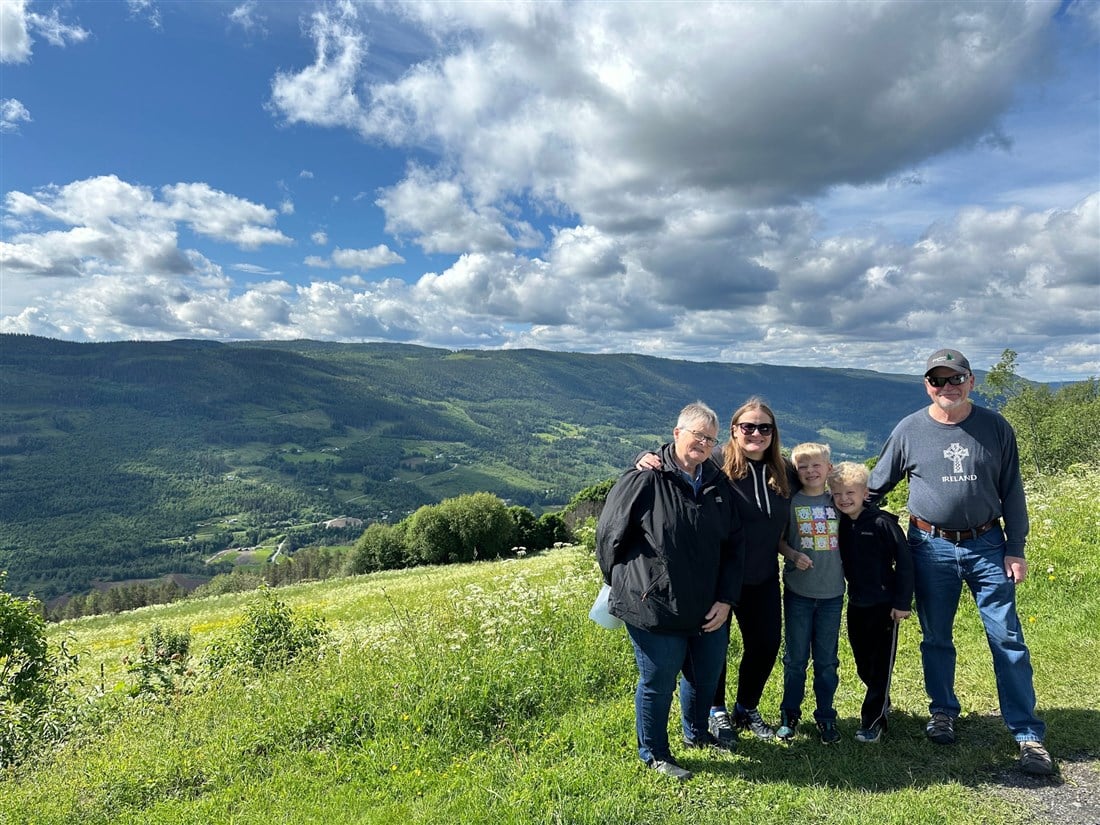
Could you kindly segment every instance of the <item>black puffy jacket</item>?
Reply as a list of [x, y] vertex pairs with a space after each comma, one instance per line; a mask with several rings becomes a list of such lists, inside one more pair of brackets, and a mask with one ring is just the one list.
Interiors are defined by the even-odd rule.
[[611, 587], [609, 611], [630, 624], [653, 632], [699, 633], [706, 614], [718, 600], [734, 606], [739, 598], [744, 554], [742, 532], [731, 485], [716, 463], [709, 459], [704, 463], [698, 496], [675, 464], [672, 444], [665, 444], [659, 452], [663, 466], [657, 471], [629, 469], [610, 490], [597, 527], [597, 555], [604, 579]]

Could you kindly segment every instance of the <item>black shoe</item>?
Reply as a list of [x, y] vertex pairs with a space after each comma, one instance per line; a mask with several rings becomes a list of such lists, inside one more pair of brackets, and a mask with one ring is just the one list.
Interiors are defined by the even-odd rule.
[[736, 739], [730, 739], [722, 740], [709, 733], [705, 733], [693, 738], [683, 737], [684, 746], [691, 748], [714, 748], [732, 751], [736, 749], [737, 742]]
[[1020, 755], [1019, 763], [1022, 770], [1026, 773], [1039, 776], [1047, 776], [1054, 773], [1054, 764], [1051, 756], [1040, 741], [1024, 741], [1019, 743]]
[[740, 728], [747, 729], [758, 738], [764, 740], [773, 739], [774, 731], [763, 719], [757, 708], [748, 709], [737, 705], [734, 712], [735, 716], [735, 724]]
[[880, 741], [884, 732], [885, 728], [882, 722], [876, 722], [871, 725], [858, 729], [855, 735], [855, 741], [863, 743], [876, 743]]
[[678, 765], [672, 758], [665, 760], [653, 760], [648, 763], [649, 767], [662, 774], [683, 781], [687, 781], [693, 777], [692, 772]]
[[932, 741], [938, 744], [946, 745], [955, 743], [956, 739], [954, 727], [954, 719], [945, 713], [937, 712], [932, 714], [930, 719], [926, 726], [926, 735]]
[[719, 746], [729, 750], [735, 749], [737, 740], [737, 733], [726, 710], [711, 710], [708, 722], [708, 732], [719, 742]]
[[819, 730], [822, 744], [834, 744], [838, 742], [841, 737], [834, 720], [826, 720], [824, 721], [817, 721], [817, 726]]

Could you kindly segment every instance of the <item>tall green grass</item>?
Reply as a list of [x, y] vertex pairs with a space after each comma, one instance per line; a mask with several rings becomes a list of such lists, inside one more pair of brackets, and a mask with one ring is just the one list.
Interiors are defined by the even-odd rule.
[[[234, 623], [257, 594], [237, 594], [64, 623], [52, 632], [72, 636], [90, 697], [86, 717], [72, 740], [50, 756], [0, 779], [0, 822], [7, 824], [207, 823], [727, 823], [731, 821], [833, 823], [1004, 823], [1029, 821], [1025, 798], [989, 792], [1015, 772], [1015, 749], [999, 718], [988, 649], [973, 604], [965, 598], [958, 622], [960, 719], [958, 746], [944, 748], [926, 741], [916, 621], [904, 623], [894, 686], [895, 713], [887, 740], [871, 747], [853, 742], [862, 691], [843, 643], [839, 708], [843, 741], [828, 749], [808, 734], [787, 745], [743, 739], [738, 753], [682, 752], [682, 761], [698, 775], [682, 786], [643, 768], [635, 755], [633, 724], [634, 663], [624, 632], [602, 630], [586, 617], [600, 578], [592, 558], [577, 547], [520, 559], [385, 573], [279, 589], [279, 597], [295, 609], [308, 607], [321, 613], [337, 642], [314, 661], [281, 671], [198, 679], [202, 689], [167, 701], [129, 698], [122, 658], [154, 624], [191, 632], [196, 654]], [[1096, 760], [1100, 729], [1100, 573], [1100, 473], [1044, 479], [1029, 492], [1034, 527], [1029, 552], [1032, 574], [1018, 596], [1034, 660], [1041, 712], [1051, 725], [1047, 743], [1057, 758]], [[777, 667], [761, 706], [774, 719], [781, 689], [781, 668]]]

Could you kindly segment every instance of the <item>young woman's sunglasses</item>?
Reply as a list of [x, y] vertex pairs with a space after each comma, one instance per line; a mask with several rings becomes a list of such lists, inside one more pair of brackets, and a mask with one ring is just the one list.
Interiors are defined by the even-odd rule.
[[741, 433], [745, 435], [751, 435], [758, 432], [763, 436], [767, 436], [772, 434], [774, 429], [774, 425], [769, 423], [764, 423], [738, 422], [736, 426], [740, 429]]
[[948, 384], [956, 386], [961, 385], [969, 378], [969, 374], [963, 373], [944, 377], [926, 376], [927, 383], [936, 388], [941, 388]]

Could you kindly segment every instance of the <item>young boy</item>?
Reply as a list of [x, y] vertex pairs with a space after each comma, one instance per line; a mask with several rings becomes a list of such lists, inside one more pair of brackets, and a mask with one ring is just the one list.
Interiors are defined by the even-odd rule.
[[780, 725], [776, 733], [779, 738], [788, 741], [793, 738], [801, 717], [801, 705], [805, 694], [808, 660], [813, 657], [813, 689], [816, 701], [815, 718], [823, 744], [833, 744], [841, 738], [836, 726], [837, 714], [833, 702], [838, 683], [838, 645], [845, 584], [838, 544], [838, 517], [826, 485], [831, 468], [829, 445], [803, 442], [792, 449], [791, 457], [802, 487], [791, 498], [790, 519], [786, 540], [780, 542], [780, 551], [786, 559], [784, 567], [784, 611], [785, 621], [784, 684]]
[[843, 570], [848, 582], [848, 633], [859, 677], [867, 688], [861, 711], [861, 725], [855, 736], [856, 741], [867, 743], [878, 742], [886, 729], [890, 703], [889, 688], [897, 642], [897, 623], [910, 615], [914, 586], [913, 566], [907, 540], [898, 525], [896, 516], [866, 504], [869, 470], [856, 462], [841, 462], [828, 478], [836, 509], [841, 513], [839, 539]]

